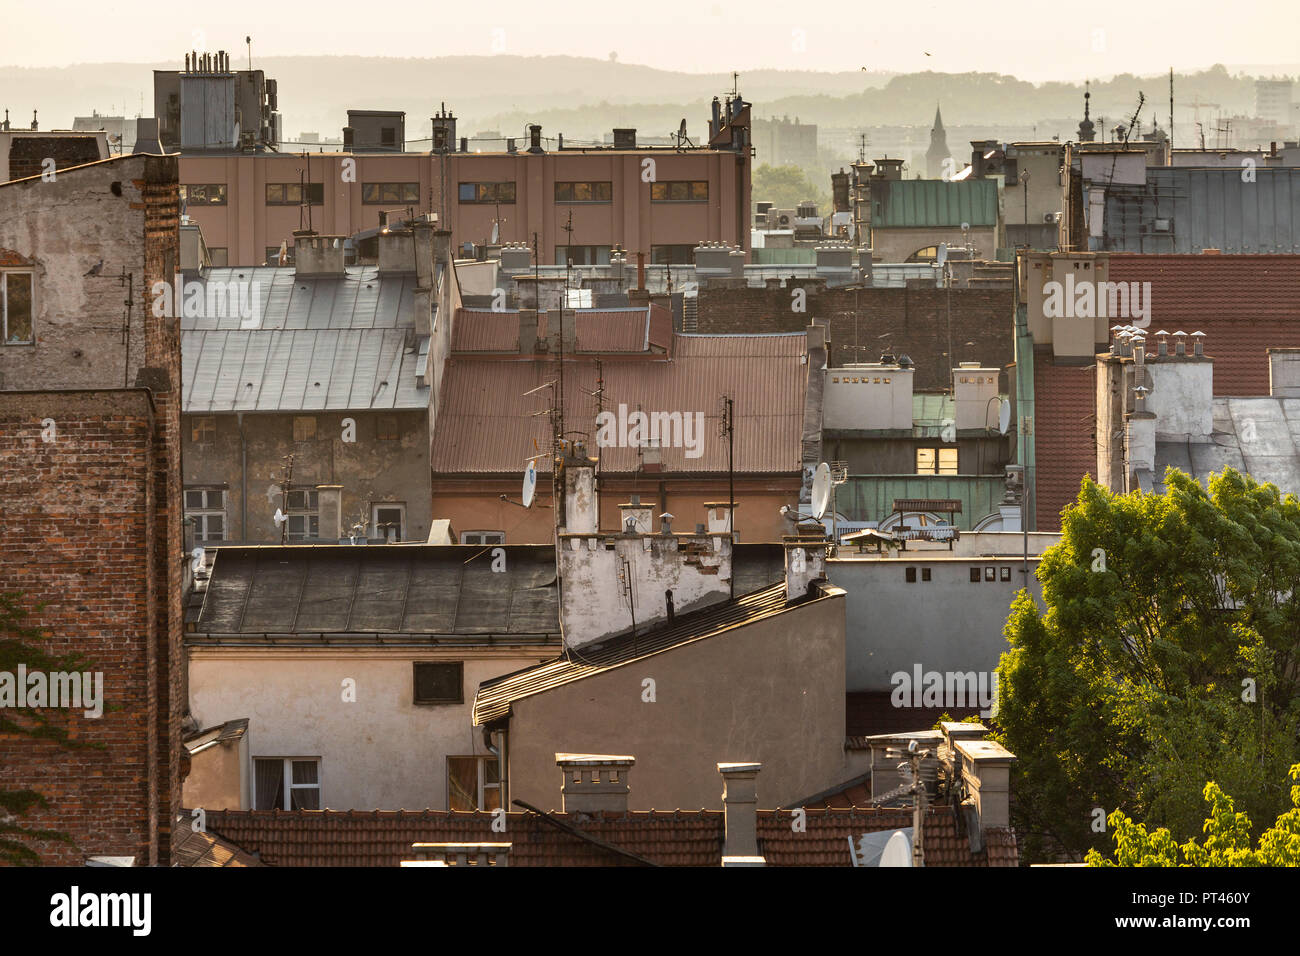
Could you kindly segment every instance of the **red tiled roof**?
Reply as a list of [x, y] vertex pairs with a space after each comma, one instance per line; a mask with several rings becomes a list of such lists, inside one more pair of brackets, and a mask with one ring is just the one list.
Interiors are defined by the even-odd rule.
[[1057, 366], [1049, 355], [1036, 352], [1034, 372], [1035, 395], [1034, 428], [1036, 470], [1035, 480], [1037, 529], [1041, 531], [1059, 531], [1061, 510], [1076, 500], [1084, 473], [1096, 475], [1095, 428], [1095, 366]]
[[[396, 866], [404, 859], [411, 859], [411, 845], [416, 842], [511, 842], [510, 866], [636, 866], [634, 862], [551, 826], [532, 813], [508, 812], [505, 835], [492, 831], [492, 812], [432, 811], [208, 811], [207, 829], [250, 853], [257, 852], [262, 863], [273, 866]], [[645, 811], [595, 817], [560, 813], [553, 815], [600, 839], [665, 866], [720, 866], [724, 829], [722, 811], [694, 811]]]
[[[418, 842], [495, 842], [504, 838], [492, 830], [493, 815], [488, 812], [424, 811], [223, 811], [208, 811], [207, 830], [270, 866], [394, 866], [411, 857], [411, 844]], [[724, 813], [719, 810], [641, 811], [593, 816], [559, 813], [552, 815], [605, 842], [665, 866], [720, 866], [725, 830]], [[912, 811], [860, 809], [808, 809], [803, 833], [793, 831], [791, 811], [758, 811], [757, 829], [760, 852], [771, 866], [851, 866], [848, 839], [869, 832], [911, 827]], [[509, 812], [504, 839], [511, 841], [510, 866], [635, 866], [635, 862], [551, 826], [532, 813]], [[972, 855], [966, 834], [948, 807], [936, 807], [928, 811], [925, 825], [926, 861], [929, 866], [1015, 866], [1018, 859], [1014, 832], [1001, 829], [987, 832], [987, 850]]]
[[[735, 470], [741, 474], [796, 473], [800, 468], [807, 367], [800, 363], [806, 348], [805, 333], [775, 335], [675, 336], [672, 358], [635, 355], [603, 359], [603, 408], [616, 413], [621, 403], [629, 411], [703, 413], [702, 456], [689, 459], [684, 447], [665, 446], [662, 451], [663, 473], [726, 473], [728, 448], [719, 434], [720, 397], [726, 392], [734, 398], [736, 411]], [[551, 424], [543, 413], [551, 402], [551, 390], [523, 394], [558, 378], [558, 363], [554, 358], [482, 359], [454, 356], [448, 359], [432, 446], [431, 467], [435, 474], [521, 474], [527, 458], [549, 450]], [[596, 452], [595, 357], [566, 355], [564, 366], [565, 430], [587, 432], [590, 452]], [[629, 447], [601, 448], [601, 469], [607, 473], [632, 473], [638, 465], [637, 449]], [[545, 456], [537, 461], [538, 471], [549, 471], [550, 461]]]
[[[852, 866], [848, 839], [856, 840], [866, 833], [912, 827], [912, 810], [855, 808], [851, 809], [805, 809], [805, 832], [794, 832], [792, 811], [759, 811], [757, 826], [760, 851], [769, 866]], [[927, 811], [924, 826], [925, 864], [936, 867], [969, 866], [978, 867], [1018, 865], [1018, 852], [1014, 831], [999, 829], [985, 833], [986, 848], [978, 854], [970, 851], [969, 838], [950, 807], [934, 807]]]
[[452, 333], [452, 352], [517, 352], [519, 347], [519, 316], [517, 312], [502, 312], [461, 308], [457, 310]]
[[[1116, 282], [1151, 281], [1151, 321], [1146, 330], [1149, 350], [1155, 352], [1155, 330], [1205, 332], [1205, 353], [1214, 359], [1213, 386], [1215, 396], [1265, 396], [1269, 389], [1268, 347], [1300, 347], [1300, 255], [1169, 255], [1111, 254], [1109, 280]], [[1059, 511], [1076, 500], [1083, 474], [1095, 474], [1095, 368], [1055, 366], [1049, 356], [1037, 355], [1035, 365], [1036, 518], [1038, 530], [1060, 530]]]

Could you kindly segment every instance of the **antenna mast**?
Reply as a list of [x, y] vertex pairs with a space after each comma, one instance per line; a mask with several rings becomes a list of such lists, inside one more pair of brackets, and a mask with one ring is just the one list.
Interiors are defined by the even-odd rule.
[[[734, 436], [735, 430], [734, 413], [734, 398], [724, 395], [722, 399], [723, 403], [722, 434], [727, 439], [728, 451], [729, 504], [727, 533], [732, 539], [734, 546], [734, 513], [735, 505], [734, 482]], [[735, 599], [735, 576], [734, 570], [729, 582], [731, 599]]]

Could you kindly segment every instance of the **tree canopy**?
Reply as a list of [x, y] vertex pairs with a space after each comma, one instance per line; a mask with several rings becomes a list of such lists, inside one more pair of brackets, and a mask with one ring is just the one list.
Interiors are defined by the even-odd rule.
[[1202, 827], [1202, 786], [1206, 780], [1235, 795], [1250, 819], [1275, 819], [1290, 803], [1284, 781], [1289, 768], [1300, 760], [1300, 502], [1230, 469], [1210, 479], [1208, 490], [1187, 475], [1170, 469], [1164, 494], [1113, 494], [1085, 478], [1077, 502], [1063, 513], [1061, 542], [1044, 552], [1038, 571], [1046, 610], [1022, 591], [1013, 603], [1005, 631], [1010, 646], [999, 666], [999, 739], [1018, 756], [1015, 820], [1027, 859], [1050, 857], [1061, 851], [1075, 860], [1108, 842], [1101, 820], [1118, 808], [1171, 832], [1171, 840], [1189, 840]]

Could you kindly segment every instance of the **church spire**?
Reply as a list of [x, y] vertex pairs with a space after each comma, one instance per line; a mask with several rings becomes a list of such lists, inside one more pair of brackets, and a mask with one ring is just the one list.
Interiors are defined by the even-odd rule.
[[[946, 134], [943, 127], [940, 109], [937, 103], [934, 124], [931, 133], [931, 141], [926, 154], [927, 176], [932, 179], [946, 179], [950, 177], [953, 169], [953, 164], [946, 140]], [[945, 173], [945, 163], [947, 168]]]
[[1079, 142], [1092, 142], [1095, 138], [1095, 125], [1090, 119], [1090, 81], [1085, 81], [1085, 113], [1084, 118], [1080, 123], [1078, 128], [1079, 138]]

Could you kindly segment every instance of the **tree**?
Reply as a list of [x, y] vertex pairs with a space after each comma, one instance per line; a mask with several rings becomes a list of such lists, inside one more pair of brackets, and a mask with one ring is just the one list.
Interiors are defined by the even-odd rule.
[[751, 194], [756, 201], [771, 201], [777, 209], [796, 208], [802, 202], [812, 201], [817, 203], [819, 213], [825, 215], [829, 213], [829, 190], [824, 186], [817, 185], [809, 176], [806, 170], [793, 165], [773, 166], [763, 164], [753, 172]]
[[1195, 835], [1202, 820], [1200, 781], [1218, 781], [1254, 819], [1273, 819], [1286, 807], [1286, 794], [1274, 785], [1300, 757], [1295, 729], [1300, 719], [1300, 501], [1229, 469], [1210, 479], [1208, 491], [1187, 475], [1170, 469], [1164, 494], [1112, 494], [1085, 477], [1077, 503], [1063, 513], [1061, 541], [1043, 554], [1037, 576], [1042, 583], [1045, 612], [1023, 591], [1014, 600], [1005, 630], [1010, 647], [999, 664], [999, 739], [1018, 756], [1016, 824], [1028, 859], [1052, 857], [1057, 851], [1079, 860], [1088, 848], [1104, 846], [1104, 807], [1126, 808], [1183, 841]]
[[[0, 592], [0, 673], [16, 674], [21, 663], [28, 673], [36, 671], [54, 672], [86, 669], [87, 662], [75, 655], [56, 657], [49, 654], [36, 644], [49, 636], [42, 629], [24, 624], [29, 612], [21, 604], [21, 592]], [[10, 865], [36, 865], [40, 863], [39, 855], [29, 846], [29, 841], [50, 840], [74, 843], [68, 835], [54, 830], [28, 826], [22, 821], [35, 809], [46, 809], [49, 805], [46, 797], [37, 791], [26, 788], [12, 790], [0, 788], [0, 863]], [[62, 713], [57, 715], [43, 709], [28, 709], [12, 712], [0, 707], [0, 735], [14, 735], [20, 738], [51, 741], [61, 749], [103, 748], [102, 744], [71, 739]], [[40, 604], [34, 608], [38, 612], [46, 605]]]
[[[1236, 811], [1234, 801], [1213, 781], [1206, 784], [1203, 790], [1205, 801], [1211, 805], [1211, 813], [1203, 823], [1204, 843], [1189, 840], [1179, 847], [1167, 829], [1161, 828], [1151, 833], [1116, 809], [1109, 818], [1116, 846], [1113, 861], [1092, 848], [1087, 855], [1087, 865], [1097, 867], [1155, 866], [1216, 867], [1276, 866], [1300, 867], [1300, 763], [1290, 767], [1289, 777], [1298, 783], [1290, 788], [1292, 808], [1278, 818], [1274, 825], [1262, 835], [1256, 848], [1250, 846], [1250, 822], [1247, 814]], [[1181, 851], [1183, 863], [1176, 862]]]

